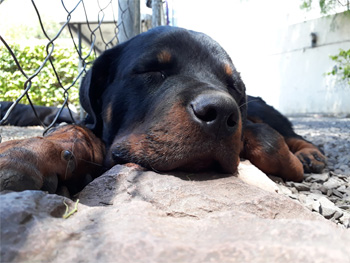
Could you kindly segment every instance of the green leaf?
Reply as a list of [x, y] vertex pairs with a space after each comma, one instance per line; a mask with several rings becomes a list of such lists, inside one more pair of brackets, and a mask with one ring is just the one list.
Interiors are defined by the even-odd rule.
[[[337, 63], [333, 68], [332, 71], [326, 73], [326, 75], [335, 75], [339, 76], [339, 78], [346, 81], [350, 84], [350, 53], [350, 49], [346, 50], [340, 49], [339, 54], [335, 55], [331, 55], [330, 58]], [[350, 87], [350, 85], [349, 84], [349, 89]]]

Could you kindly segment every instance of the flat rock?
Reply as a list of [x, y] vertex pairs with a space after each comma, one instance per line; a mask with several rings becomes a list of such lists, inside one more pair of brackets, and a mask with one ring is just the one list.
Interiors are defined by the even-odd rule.
[[305, 178], [305, 182], [310, 182], [323, 183], [328, 180], [329, 176], [329, 173], [323, 173], [321, 174], [308, 174]]
[[344, 184], [346, 183], [338, 178], [332, 177], [327, 180], [329, 181], [326, 181], [323, 185], [325, 188], [330, 189], [335, 189], [343, 185]]
[[62, 218], [66, 202], [72, 210], [75, 202], [60, 196], [52, 195], [39, 191], [12, 192], [0, 194], [1, 222], [1, 261], [8, 262], [205, 262], [350, 262], [350, 231], [342, 228], [303, 207], [299, 203], [279, 194], [265, 191], [245, 183], [236, 177], [220, 177], [210, 174], [193, 175], [184, 173], [170, 174], [160, 174], [139, 169], [135, 167], [116, 166], [109, 171], [89, 184], [79, 195], [78, 211], [66, 219]]
[[285, 183], [290, 187], [294, 187], [297, 191], [308, 191], [310, 190], [310, 186], [308, 184], [304, 183], [289, 182]]
[[324, 217], [328, 219], [333, 217], [332, 216], [337, 212], [341, 215], [339, 217], [343, 215], [342, 211], [332, 202], [325, 197], [322, 197], [318, 200], [321, 206], [321, 213]]

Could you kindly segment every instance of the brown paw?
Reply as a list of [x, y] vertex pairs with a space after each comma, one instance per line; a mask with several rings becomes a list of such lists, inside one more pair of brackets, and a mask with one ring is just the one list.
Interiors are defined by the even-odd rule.
[[[47, 191], [54, 194], [58, 185], [57, 167], [63, 166], [67, 161], [64, 162], [55, 157], [57, 149], [52, 143], [46, 141], [38, 137], [29, 139], [10, 141], [0, 144], [0, 191], [7, 190], [17, 191], [30, 190], [42, 190]], [[64, 171], [64, 167], [60, 169]]]
[[314, 148], [303, 148], [295, 153], [295, 154], [301, 162], [303, 164], [304, 172], [307, 173], [321, 173], [326, 166], [326, 158], [321, 152]]
[[0, 191], [5, 190], [19, 191], [26, 190], [43, 190], [54, 194], [59, 186], [63, 184], [71, 188], [73, 192], [79, 191], [86, 184], [85, 180], [88, 176], [95, 177], [101, 172], [104, 153], [104, 146], [101, 141], [94, 136], [91, 132], [81, 127], [72, 125], [69, 125], [58, 128], [53, 132], [44, 137], [38, 137], [21, 140], [10, 141], [0, 144]]

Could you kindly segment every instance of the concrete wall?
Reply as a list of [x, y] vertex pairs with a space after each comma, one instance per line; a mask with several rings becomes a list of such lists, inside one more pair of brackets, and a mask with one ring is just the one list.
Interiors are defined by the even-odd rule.
[[[270, 44], [270, 49], [265, 56], [260, 57], [250, 68], [244, 76], [249, 93], [261, 96], [268, 102], [281, 111], [286, 114], [320, 113], [333, 114], [350, 114], [350, 85], [343, 81], [337, 81], [335, 77], [331, 76], [325, 76], [324, 73], [331, 71], [335, 64], [328, 56], [338, 54], [340, 48], [348, 50], [350, 47], [350, 14], [342, 13], [337, 15], [325, 17], [297, 24], [281, 29], [269, 40]], [[311, 32], [317, 33], [317, 42], [316, 47], [311, 48]]]
[[[255, 0], [243, 1], [221, 0], [217, 2], [198, 0], [173, 0], [175, 11], [175, 25], [206, 33], [222, 45], [229, 54], [246, 85], [248, 94], [260, 96], [269, 103], [282, 112], [288, 114], [320, 113], [333, 114], [350, 114], [350, 89], [349, 85], [338, 83], [330, 76], [324, 78], [324, 73], [332, 70], [334, 63], [328, 56], [339, 53], [339, 48], [350, 49], [350, 15], [342, 13], [334, 16], [320, 18], [320, 11], [316, 8], [309, 12], [300, 9], [298, 1], [292, 0]], [[315, 48], [311, 48], [310, 32], [315, 32], [318, 36], [318, 43]], [[346, 10], [345, 6], [337, 11]]]

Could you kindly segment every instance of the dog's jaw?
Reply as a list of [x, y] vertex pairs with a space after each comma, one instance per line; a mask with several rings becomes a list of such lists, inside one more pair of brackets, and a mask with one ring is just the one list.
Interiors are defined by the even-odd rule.
[[238, 126], [235, 132], [228, 136], [219, 140], [208, 136], [203, 132], [201, 127], [191, 119], [186, 109], [181, 105], [174, 105], [163, 118], [153, 126], [145, 127], [141, 125], [126, 134], [122, 136], [117, 136], [107, 153], [106, 166], [110, 167], [116, 164], [121, 164], [129, 162], [135, 163], [152, 170], [159, 171], [181, 170], [198, 172], [210, 169], [214, 169], [224, 173], [232, 174], [236, 173], [239, 160], [239, 156], [242, 146], [242, 123], [239, 117]]

